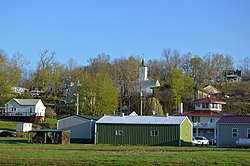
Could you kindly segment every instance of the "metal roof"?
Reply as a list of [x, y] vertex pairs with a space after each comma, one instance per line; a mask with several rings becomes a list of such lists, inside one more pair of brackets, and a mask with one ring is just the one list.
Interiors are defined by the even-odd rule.
[[250, 116], [228, 116], [224, 117], [221, 117], [217, 123], [220, 124], [250, 124]]
[[36, 105], [39, 101], [40, 100], [42, 99], [12, 99], [15, 101], [20, 105], [30, 105], [28, 106], [32, 105]]
[[204, 91], [210, 94], [217, 94], [222, 93], [220, 91], [215, 88], [215, 87], [211, 85], [207, 85], [207, 86], [203, 88], [203, 92]]
[[226, 104], [226, 103], [219, 99], [208, 97], [200, 99], [198, 99], [193, 101], [192, 103], [196, 104], [197, 103], [215, 103]]
[[192, 111], [182, 112], [184, 113], [180, 115], [193, 116], [225, 116], [236, 115], [233, 113], [220, 111], [208, 110], [196, 110]]
[[159, 87], [160, 85], [159, 81], [157, 80], [143, 80], [145, 81], [141, 81], [140, 80], [139, 85], [146, 87]]
[[185, 120], [186, 116], [104, 116], [95, 123], [100, 124], [155, 124], [178, 125], [182, 123]]
[[72, 115], [70, 116], [62, 117], [56, 120], [60, 120], [72, 117], [76, 116], [74, 117], [78, 117], [89, 120], [94, 120], [96, 121], [101, 118], [95, 117], [94, 117], [86, 115]]

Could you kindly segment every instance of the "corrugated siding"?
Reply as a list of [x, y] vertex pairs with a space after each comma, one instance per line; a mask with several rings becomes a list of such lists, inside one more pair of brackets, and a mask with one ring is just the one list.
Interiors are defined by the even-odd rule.
[[62, 119], [58, 121], [58, 129], [66, 131], [66, 130], [70, 130], [71, 134], [71, 138], [78, 138], [91, 139], [93, 138], [94, 130], [94, 121], [92, 121], [92, 127], [89, 125], [91, 125], [90, 120], [83, 119], [83, 118], [74, 117], [70, 117], [68, 118]]
[[[108, 144], [121, 144], [140, 145], [179, 145], [179, 136], [180, 138], [179, 130], [179, 126], [177, 125], [129, 125], [109, 124], [97, 124], [97, 132], [96, 134], [97, 138], [97, 142], [95, 143]], [[150, 136], [151, 129], [152, 130], [157, 130], [158, 132], [158, 136]], [[123, 135], [119, 136], [120, 135], [116, 135], [116, 130], [123, 130]]]
[[237, 138], [233, 137], [232, 136], [232, 128], [237, 128], [238, 130], [238, 138], [247, 138], [247, 128], [250, 128], [250, 125], [242, 124], [233, 124], [235, 125], [229, 124], [219, 124], [217, 128], [218, 132], [217, 133], [218, 146], [228, 147], [232, 147], [236, 146], [236, 142]]
[[188, 119], [186, 118], [181, 125], [181, 136], [180, 136], [182, 143], [180, 144], [185, 145], [191, 145], [192, 141], [192, 136], [193, 136], [192, 132], [193, 133], [192, 129], [192, 125]]

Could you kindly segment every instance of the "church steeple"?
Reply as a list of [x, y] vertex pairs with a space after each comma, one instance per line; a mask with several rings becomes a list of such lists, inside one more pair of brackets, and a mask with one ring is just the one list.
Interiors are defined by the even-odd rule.
[[148, 69], [145, 64], [144, 59], [143, 57], [142, 59], [141, 66], [139, 68], [139, 81], [144, 81], [148, 80], [147, 75]]
[[141, 67], [145, 67], [144, 57], [143, 59], [142, 57]]

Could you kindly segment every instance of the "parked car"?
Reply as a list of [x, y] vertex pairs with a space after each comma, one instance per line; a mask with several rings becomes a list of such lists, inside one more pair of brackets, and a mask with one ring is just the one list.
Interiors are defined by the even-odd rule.
[[0, 133], [0, 137], [16, 137], [16, 133], [15, 132], [7, 131], [1, 131]]
[[200, 136], [196, 136], [195, 138], [194, 136], [192, 142], [193, 146], [198, 146], [199, 145], [203, 146], [204, 145], [208, 146], [209, 145], [209, 141], [206, 137]]

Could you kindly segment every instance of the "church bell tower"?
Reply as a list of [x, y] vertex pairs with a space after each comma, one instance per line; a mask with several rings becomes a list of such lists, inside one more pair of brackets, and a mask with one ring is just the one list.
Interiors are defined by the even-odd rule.
[[143, 57], [141, 64], [139, 68], [139, 82], [148, 80], [147, 75], [148, 69], [145, 65], [144, 59]]

